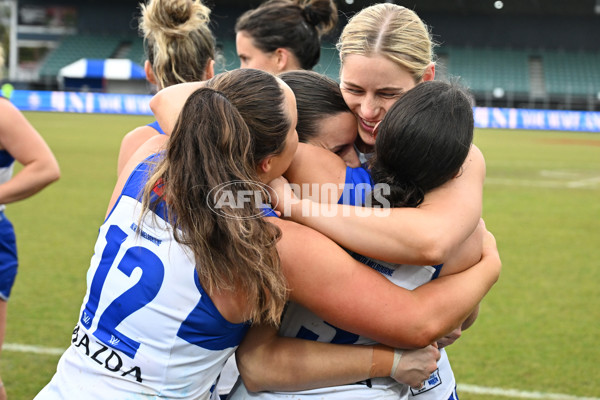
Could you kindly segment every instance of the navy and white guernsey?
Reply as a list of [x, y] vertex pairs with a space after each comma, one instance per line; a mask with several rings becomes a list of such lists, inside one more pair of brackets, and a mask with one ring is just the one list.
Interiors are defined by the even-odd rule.
[[[445, 351], [441, 349], [442, 356], [438, 364], [438, 368], [425, 383], [424, 389], [417, 391], [398, 383], [391, 378], [376, 378], [362, 383], [295, 392], [269, 392], [249, 393], [239, 378], [229, 398], [234, 400], [245, 399], [293, 399], [297, 400], [306, 399], [314, 400], [323, 398], [339, 400], [346, 399], [405, 399], [415, 396], [419, 399], [436, 400], [449, 399], [455, 389], [455, 380]], [[347, 344], [374, 344], [373, 340], [338, 328], [321, 319], [303, 306], [290, 302], [286, 308], [280, 329], [280, 335], [324, 342]], [[397, 285], [411, 290], [437, 277], [441, 266], [421, 266], [392, 264], [348, 251], [354, 258], [381, 273], [388, 279]], [[346, 167], [345, 189], [338, 203], [360, 206], [364, 204], [366, 194], [374, 187], [369, 171], [363, 168]]]
[[158, 397], [173, 399], [203, 399], [216, 398], [214, 387], [222, 367], [235, 350], [248, 329], [249, 324], [233, 324], [224, 319], [202, 287], [190, 249], [173, 240], [172, 226], [165, 218], [166, 205], [162, 202], [155, 212], [148, 213], [140, 223], [141, 204], [139, 200], [151, 164], [142, 163], [132, 173], [112, 211], [100, 229], [87, 277], [87, 291], [81, 308], [80, 319], [73, 332], [70, 346], [60, 359], [56, 374], [35, 399], [154, 399]]

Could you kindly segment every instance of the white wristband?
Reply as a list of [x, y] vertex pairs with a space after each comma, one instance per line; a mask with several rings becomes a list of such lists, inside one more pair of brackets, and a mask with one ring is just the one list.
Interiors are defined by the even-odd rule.
[[395, 349], [394, 354], [393, 364], [392, 366], [391, 375], [389, 376], [395, 376], [398, 366], [403, 354], [403, 350], [399, 349]]

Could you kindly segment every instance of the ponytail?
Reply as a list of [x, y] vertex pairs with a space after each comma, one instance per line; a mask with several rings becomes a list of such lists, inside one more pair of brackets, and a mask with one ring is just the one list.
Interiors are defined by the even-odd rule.
[[[215, 212], [211, 192], [224, 183], [234, 199], [243, 191], [255, 191], [258, 179], [255, 167], [256, 161], [252, 152], [253, 138], [244, 118], [224, 93], [216, 89], [207, 87], [198, 90], [191, 95], [186, 102], [170, 138], [165, 156], [159, 162], [145, 187], [143, 197], [144, 210], [154, 209], [160, 200], [166, 202], [175, 240], [191, 249], [195, 258], [197, 272], [201, 283], [209, 293], [218, 290], [242, 290], [254, 305], [253, 310], [248, 317], [256, 322], [278, 322], [287, 296], [287, 291], [275, 245], [281, 234], [277, 227], [258, 217], [261, 213], [255, 202], [246, 202], [222, 209], [223, 213]], [[158, 201], [150, 202], [150, 195], [155, 187], [162, 184], [162, 194]]]

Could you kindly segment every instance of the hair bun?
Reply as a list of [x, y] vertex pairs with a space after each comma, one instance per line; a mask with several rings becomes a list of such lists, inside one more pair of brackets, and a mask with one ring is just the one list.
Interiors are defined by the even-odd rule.
[[315, 27], [319, 25], [322, 21], [322, 17], [320, 16], [318, 12], [315, 11], [311, 5], [306, 5], [302, 10], [302, 14], [305, 20], [311, 25]]

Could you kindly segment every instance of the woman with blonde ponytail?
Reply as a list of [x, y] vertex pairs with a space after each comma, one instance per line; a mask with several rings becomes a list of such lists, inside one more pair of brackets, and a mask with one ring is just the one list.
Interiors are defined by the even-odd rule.
[[[159, 90], [174, 84], [185, 82], [201, 81], [209, 79], [214, 75], [214, 64], [217, 57], [215, 39], [209, 27], [210, 19], [210, 9], [199, 0], [150, 0], [145, 4], [140, 4], [141, 14], [139, 21], [139, 30], [144, 40], [146, 59], [144, 66], [148, 82]], [[117, 173], [119, 174], [130, 157], [144, 142], [154, 136], [165, 133], [156, 121], [151, 124], [139, 127], [130, 132], [123, 138], [119, 152]]]

